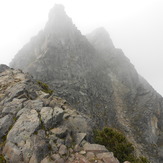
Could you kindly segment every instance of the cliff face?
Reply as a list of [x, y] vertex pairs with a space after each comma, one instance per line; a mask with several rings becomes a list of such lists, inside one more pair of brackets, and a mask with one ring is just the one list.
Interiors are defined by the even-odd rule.
[[134, 67], [120, 49], [116, 49], [113, 44], [108, 33], [105, 29], [100, 28], [89, 34], [85, 38], [75, 26], [70, 18], [66, 14], [62, 5], [56, 5], [50, 12], [48, 22], [43, 31], [42, 31], [20, 50], [11, 63], [11, 67], [23, 69], [23, 71], [31, 73], [35, 78], [46, 82], [55, 90], [55, 94], [64, 98], [71, 104], [80, 111], [90, 116], [94, 121], [98, 127], [109, 126], [117, 128], [123, 131], [131, 141], [135, 144], [138, 154], [143, 153], [150, 158], [152, 162], [161, 162], [163, 158], [162, 154], [163, 147], [162, 143], [163, 135], [162, 133], [163, 129], [163, 99], [136, 71]]

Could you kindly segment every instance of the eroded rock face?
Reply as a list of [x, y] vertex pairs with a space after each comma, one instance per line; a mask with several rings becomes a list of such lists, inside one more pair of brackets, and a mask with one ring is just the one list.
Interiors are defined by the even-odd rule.
[[[55, 90], [55, 94], [66, 99], [69, 103], [79, 110], [88, 115], [96, 122], [96, 126], [101, 127], [108, 125], [122, 130], [135, 146], [137, 150], [137, 154], [144, 154], [154, 162], [158, 162], [163, 159], [160, 151], [162, 151], [162, 143], [159, 141], [162, 140], [163, 124], [163, 98], [139, 75], [129, 60], [123, 53], [121, 49], [116, 49], [113, 44], [107, 32], [104, 28], [99, 28], [85, 38], [75, 26], [70, 18], [66, 14], [62, 5], [56, 5], [50, 12], [48, 21], [43, 31], [42, 31], [20, 50], [11, 63], [11, 66], [15, 68], [19, 68], [26, 72], [30, 72], [35, 78], [47, 82]], [[20, 93], [24, 99], [26, 97], [26, 93], [22, 95], [22, 93], [25, 87], [23, 84], [17, 85], [10, 93], [10, 97], [8, 101], [12, 101], [15, 96], [19, 97]], [[62, 116], [70, 116], [69, 121], [69, 125], [72, 131], [77, 129], [79, 127], [71, 125], [77, 122], [81, 124], [80, 117], [73, 118], [67, 113]], [[48, 111], [52, 111], [55, 103], [54, 101], [48, 99], [46, 102], [46, 107], [52, 107]], [[30, 97], [33, 101], [36, 97], [35, 94], [30, 93]], [[80, 127], [80, 128], [81, 133], [86, 131]], [[1, 98], [3, 99], [4, 95], [2, 94]], [[78, 126], [85, 126], [84, 122], [83, 125]]]
[[[70, 163], [78, 161], [83, 162], [89, 162], [93, 159], [97, 161], [96, 158], [96, 154], [104, 152], [100, 150], [104, 147], [103, 146], [97, 145], [92, 145], [86, 140], [89, 140], [92, 132], [93, 122], [85, 115], [71, 108], [71, 106], [64, 100], [58, 97], [49, 94], [45, 94], [37, 83], [30, 75], [22, 73], [21, 71], [8, 68], [3, 70], [0, 74], [0, 86], [1, 84], [0, 94], [3, 94], [3, 97], [0, 101], [1, 106], [0, 115], [0, 151], [8, 162], [13, 163], [17, 162], [20, 163], [39, 163], [64, 162]], [[86, 147], [89, 148], [93, 147], [91, 146], [96, 147], [96, 152], [91, 156], [87, 157], [87, 150], [85, 150]], [[109, 153], [103, 158], [101, 158], [101, 162], [107, 162], [103, 159], [110, 157], [110, 153], [106, 149], [104, 150]], [[24, 86], [20, 93], [16, 88]], [[118, 161], [112, 154], [112, 159], [117, 163]], [[34, 99], [32, 94], [35, 94]], [[87, 144], [85, 148], [84, 144]]]

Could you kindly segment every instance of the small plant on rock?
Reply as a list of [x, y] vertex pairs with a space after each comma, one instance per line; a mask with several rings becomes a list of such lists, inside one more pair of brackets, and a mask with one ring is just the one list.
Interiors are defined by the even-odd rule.
[[48, 85], [40, 81], [37, 81], [37, 84], [41, 87], [43, 92], [48, 93], [51, 95], [53, 92], [54, 91], [50, 89]]
[[6, 163], [6, 161], [3, 155], [1, 153], [0, 155], [0, 163]]

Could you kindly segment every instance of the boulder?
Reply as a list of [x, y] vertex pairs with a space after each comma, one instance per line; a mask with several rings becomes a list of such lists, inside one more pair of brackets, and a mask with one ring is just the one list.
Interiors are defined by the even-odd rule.
[[0, 73], [1, 73], [6, 70], [9, 69], [10, 69], [7, 65], [1, 64], [0, 65]]
[[105, 147], [105, 146], [97, 144], [92, 144], [86, 143], [84, 146], [84, 150], [87, 152], [91, 152], [98, 153], [107, 152], [108, 151]]
[[37, 111], [41, 111], [41, 110], [43, 106], [43, 102], [39, 99], [35, 99], [37, 100], [29, 100], [24, 103], [24, 107], [29, 109], [33, 109], [33, 108]]
[[7, 115], [2, 118], [0, 118], [0, 141], [4, 141], [6, 139], [6, 135], [9, 130], [13, 124], [14, 122], [14, 120], [13, 115], [9, 114]]
[[80, 146], [80, 144], [84, 139], [86, 137], [86, 133], [77, 133], [76, 136], [76, 144], [79, 144]]
[[62, 111], [64, 110], [58, 107], [56, 107], [53, 109], [50, 107], [44, 107], [41, 109], [40, 116], [41, 114], [41, 119], [46, 129], [51, 129], [57, 126], [62, 121], [64, 112]]
[[17, 144], [22, 141], [25, 141], [30, 138], [31, 135], [36, 131], [37, 131], [40, 125], [40, 120], [39, 120], [37, 111], [33, 109], [26, 113], [21, 115], [14, 125], [10, 131], [7, 136], [7, 141], [10, 141]]
[[13, 114], [15, 115], [18, 111], [22, 109], [23, 105], [23, 102], [27, 100], [25, 98], [23, 99], [19, 99], [15, 98], [10, 102], [5, 104], [4, 107], [2, 111], [2, 113], [6, 114], [10, 114], [8, 113]]
[[45, 158], [40, 162], [43, 163], [54, 163], [53, 159], [52, 161], [50, 157], [47, 157]]
[[59, 126], [61, 127], [54, 128], [51, 130], [50, 131], [58, 137], [61, 138], [65, 138], [68, 132], [68, 129], [64, 126]]
[[18, 162], [19, 163], [23, 163], [23, 160], [21, 151], [16, 145], [11, 142], [7, 142], [5, 145], [4, 150], [3, 148], [3, 153], [7, 159], [10, 163], [14, 163]]
[[62, 155], [66, 155], [68, 151], [67, 152], [67, 147], [65, 145], [61, 145], [59, 149], [59, 153], [62, 157]]
[[50, 146], [47, 142], [46, 139], [41, 137], [37, 135], [33, 135], [31, 139], [33, 143], [33, 153], [31, 158], [29, 162], [29, 163], [33, 163], [37, 162], [38, 163], [47, 156], [50, 152]]

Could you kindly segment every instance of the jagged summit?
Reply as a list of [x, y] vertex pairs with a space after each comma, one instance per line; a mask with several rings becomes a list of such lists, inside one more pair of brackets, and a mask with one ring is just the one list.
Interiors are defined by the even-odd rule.
[[49, 19], [53, 18], [55, 16], [53, 15], [58, 16], [63, 16], [64, 15], [65, 17], [66, 14], [64, 6], [61, 4], [55, 4], [53, 8], [50, 10], [49, 15]]
[[45, 25], [45, 29], [44, 29], [46, 34], [50, 35], [52, 34], [56, 36], [62, 36], [62, 37], [66, 35], [66, 37], [71, 36], [73, 34], [74, 30], [73, 31], [74, 27], [76, 29], [75, 25], [72, 22], [71, 18], [69, 17], [68, 16], [65, 11], [64, 6], [60, 4], [55, 4], [55, 6], [50, 10], [49, 14], [49, 18], [47, 24]]
[[115, 48], [109, 34], [105, 28], [104, 27], [100, 27], [94, 30], [94, 31], [89, 34], [86, 35], [87, 39], [96, 47], [104, 50], [105, 49], [112, 50], [110, 49], [115, 49]]

